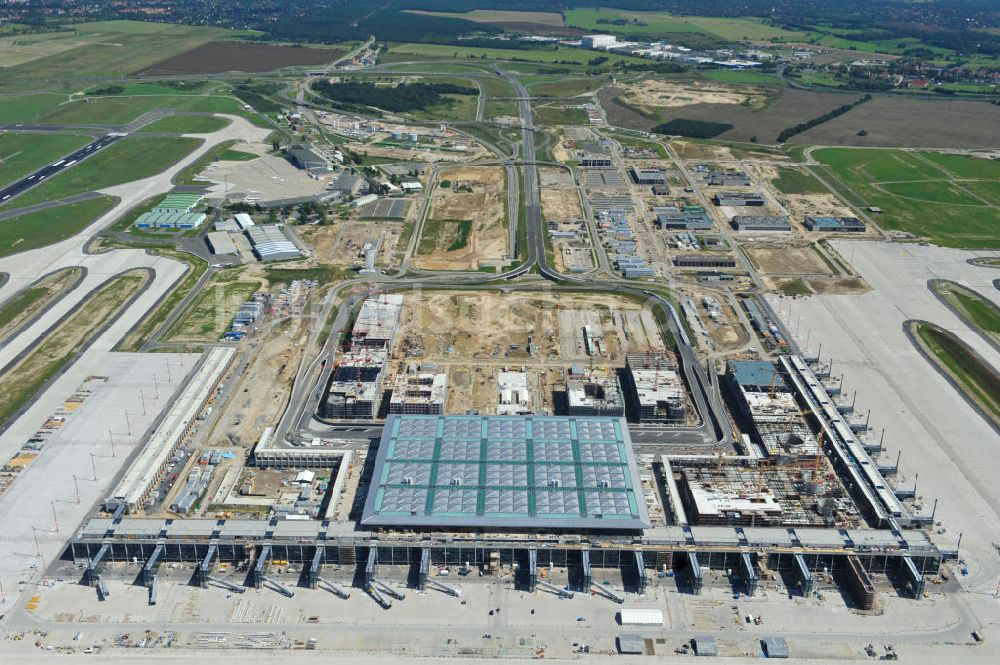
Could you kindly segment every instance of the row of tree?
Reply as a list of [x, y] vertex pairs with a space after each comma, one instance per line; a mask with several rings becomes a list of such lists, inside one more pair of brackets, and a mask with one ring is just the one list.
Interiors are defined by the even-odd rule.
[[406, 83], [395, 86], [381, 86], [370, 83], [350, 80], [342, 82], [319, 81], [313, 85], [313, 89], [319, 94], [343, 107], [356, 108], [372, 106], [392, 112], [405, 112], [423, 109], [444, 103], [446, 99], [441, 95], [477, 95], [479, 89], [446, 83]]
[[848, 112], [854, 108], [872, 99], [869, 93], [850, 104], [846, 104], [836, 108], [826, 113], [794, 126], [787, 128], [780, 133], [777, 138], [777, 142], [782, 143], [794, 136], [833, 119]]

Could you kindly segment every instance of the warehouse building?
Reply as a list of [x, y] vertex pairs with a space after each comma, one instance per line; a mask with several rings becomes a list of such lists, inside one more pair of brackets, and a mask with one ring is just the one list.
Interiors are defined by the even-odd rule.
[[844, 217], [822, 216], [807, 216], [804, 221], [804, 225], [809, 231], [826, 232], [838, 232], [863, 233], [866, 229], [864, 222], [857, 218], [848, 216]]
[[639, 422], [679, 423], [685, 420], [687, 411], [684, 384], [679, 374], [676, 359], [671, 355], [663, 353], [627, 354], [626, 359], [626, 378], [630, 392], [636, 403]]
[[366, 181], [362, 176], [354, 174], [346, 170], [339, 175], [337, 179], [330, 183], [327, 187], [328, 190], [339, 193], [343, 196], [354, 196], [361, 192], [366, 186]]
[[752, 181], [748, 174], [741, 171], [709, 171], [705, 177], [706, 184], [710, 186], [728, 186], [732, 187], [745, 186], [752, 186]]
[[765, 206], [766, 200], [762, 194], [756, 193], [724, 192], [719, 192], [713, 198], [713, 202], [718, 206], [736, 207], [753, 206]]
[[134, 223], [134, 228], [145, 229], [193, 229], [201, 225], [206, 219], [206, 214], [192, 212], [203, 198], [200, 194], [172, 193], [167, 195], [149, 211], [140, 215]]
[[732, 218], [731, 225], [736, 231], [753, 232], [771, 231], [786, 232], [791, 230], [791, 226], [787, 217], [780, 216], [758, 215], [737, 215]]
[[305, 145], [298, 144], [288, 149], [288, 155], [291, 162], [296, 166], [301, 169], [309, 171], [318, 170], [328, 170], [329, 164], [326, 159]]
[[658, 212], [655, 208], [656, 218], [653, 225], [659, 229], [670, 230], [709, 231], [713, 226], [711, 218], [703, 211], [672, 211]]
[[251, 243], [254, 253], [260, 261], [267, 262], [302, 258], [301, 252], [288, 238], [281, 227], [277, 225], [255, 225], [246, 229], [245, 234]]
[[389, 413], [394, 414], [439, 415], [444, 413], [447, 393], [447, 374], [413, 371], [400, 372], [396, 379], [390, 400]]
[[230, 237], [228, 233], [219, 231], [211, 231], [206, 236], [206, 242], [213, 255], [234, 255], [238, 254], [237, 248]]
[[617, 39], [614, 35], [600, 34], [595, 35], [589, 35], [581, 37], [581, 47], [588, 49], [607, 49], [617, 45]]
[[383, 432], [360, 524], [365, 528], [412, 529], [421, 527], [499, 531], [508, 529], [548, 532], [556, 530], [619, 532], [639, 532], [650, 524], [627, 425], [623, 418], [601, 417], [593, 418], [542, 416], [388, 416]]
[[685, 268], [700, 268], [704, 267], [715, 268], [736, 268], [736, 260], [734, 256], [730, 255], [716, 255], [700, 253], [698, 254], [689, 254], [674, 256], [673, 261], [674, 267]]
[[614, 372], [604, 372], [593, 370], [584, 377], [577, 379], [570, 379], [567, 383], [567, 414], [574, 416], [624, 416], [624, 402], [618, 378]]
[[665, 173], [662, 170], [653, 168], [642, 168], [634, 165], [631, 169], [631, 174], [635, 183], [641, 185], [665, 185], [667, 182]]

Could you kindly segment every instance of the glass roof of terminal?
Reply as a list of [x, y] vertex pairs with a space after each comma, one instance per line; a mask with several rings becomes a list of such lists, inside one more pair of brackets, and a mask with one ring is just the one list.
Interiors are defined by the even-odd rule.
[[555, 529], [638, 530], [649, 525], [625, 419], [610, 417], [498, 416], [446, 416], [390, 415], [385, 426], [362, 519], [362, 526]]

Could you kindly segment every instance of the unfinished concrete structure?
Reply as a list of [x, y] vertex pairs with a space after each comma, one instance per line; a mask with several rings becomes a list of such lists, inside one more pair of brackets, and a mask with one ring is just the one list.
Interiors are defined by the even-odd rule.
[[685, 420], [687, 412], [687, 403], [684, 385], [679, 373], [676, 359], [672, 354], [662, 353], [649, 353], [645, 354], [627, 354], [626, 359], [626, 385], [629, 392], [629, 397], [635, 401], [639, 422], [679, 423]]

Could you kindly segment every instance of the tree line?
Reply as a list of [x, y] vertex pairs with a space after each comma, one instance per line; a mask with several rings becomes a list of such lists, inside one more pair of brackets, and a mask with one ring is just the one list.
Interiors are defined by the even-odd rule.
[[794, 126], [787, 128], [780, 133], [777, 138], [777, 143], [782, 143], [794, 136], [833, 119], [848, 112], [854, 108], [872, 99], [869, 93], [850, 104], [845, 104], [826, 113]]

